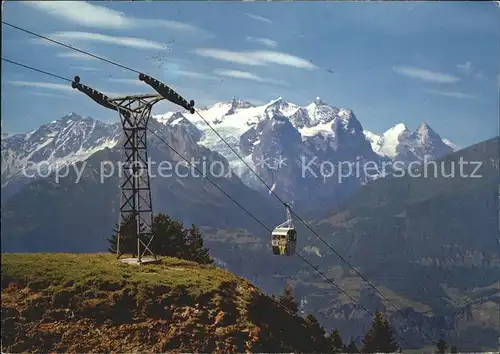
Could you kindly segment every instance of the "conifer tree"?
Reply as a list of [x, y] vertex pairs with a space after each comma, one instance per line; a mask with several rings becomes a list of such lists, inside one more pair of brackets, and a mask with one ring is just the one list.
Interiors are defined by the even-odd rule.
[[198, 228], [193, 224], [192, 224], [191, 228], [187, 230], [186, 237], [186, 244], [189, 255], [189, 259], [201, 264], [213, 264], [214, 261], [209, 254], [209, 250], [204, 245], [203, 237]]
[[353, 339], [351, 339], [349, 345], [345, 346], [344, 352], [350, 354], [359, 353], [359, 351]]
[[370, 329], [365, 335], [363, 339], [363, 344], [362, 353], [391, 353], [396, 352], [399, 348], [396, 341], [394, 337], [394, 332], [391, 327], [381, 313], [377, 312], [374, 319], [373, 318], [372, 326]]
[[285, 287], [283, 293], [279, 298], [278, 301], [281, 305], [288, 309], [293, 313], [297, 313], [298, 311], [298, 306], [297, 302], [296, 302], [292, 292], [292, 287], [287, 283], [286, 282]]
[[[186, 229], [182, 223], [172, 219], [166, 214], [160, 213], [155, 216], [153, 220], [152, 230], [154, 237], [149, 247], [156, 255], [174, 257], [194, 261], [203, 264], [213, 264], [214, 260], [210, 257], [208, 248], [204, 247], [203, 236], [196, 226], [192, 225], [190, 229]], [[125, 254], [132, 254], [135, 258], [137, 250], [136, 227], [136, 219], [132, 216], [123, 222], [120, 229], [120, 255]], [[118, 233], [116, 227], [112, 236], [108, 240], [110, 243], [109, 252], [116, 253]], [[144, 225], [141, 225], [141, 229], [144, 230]], [[143, 243], [148, 244], [147, 239]]]
[[436, 349], [437, 349], [436, 353], [441, 354], [445, 354], [446, 350], [449, 347], [444, 339], [440, 339], [436, 344]]
[[305, 318], [308, 323], [309, 326], [314, 333], [316, 333], [318, 337], [324, 337], [326, 333], [324, 329], [314, 315], [310, 314]]
[[313, 343], [314, 343], [313, 347], [311, 348], [312, 352], [324, 352], [328, 347], [328, 342], [325, 336], [326, 332], [319, 322], [313, 314], [309, 314], [305, 319], [310, 330]]
[[330, 335], [327, 336], [328, 343], [333, 353], [339, 353], [343, 351], [344, 347], [344, 345], [338, 329], [333, 329]]
[[[126, 254], [132, 254], [135, 258], [137, 250], [137, 242], [136, 235], [137, 233], [136, 229], [137, 221], [134, 214], [132, 214], [124, 221], [122, 221], [119, 232], [120, 236], [119, 245], [120, 251], [119, 255]], [[108, 251], [112, 253], [116, 253], [118, 244], [118, 223], [113, 230], [114, 232], [112, 236], [108, 240], [110, 244]]]
[[176, 220], [171, 219], [167, 214], [160, 213], [155, 216], [153, 222], [153, 231], [154, 237], [152, 242], [152, 246], [156, 254], [164, 256], [177, 257], [175, 258], [187, 259], [188, 253], [186, 249], [185, 238], [186, 240], [186, 231], [182, 223]]

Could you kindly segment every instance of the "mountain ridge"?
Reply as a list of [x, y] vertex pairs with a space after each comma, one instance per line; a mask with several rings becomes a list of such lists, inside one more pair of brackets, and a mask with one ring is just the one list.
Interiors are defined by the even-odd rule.
[[[150, 127], [162, 131], [160, 124], [170, 126], [181, 125], [196, 144], [220, 153], [228, 162], [231, 168], [248, 187], [266, 192], [247, 166], [259, 171], [258, 163], [263, 157], [275, 162], [283, 155], [291, 156], [296, 153], [307, 158], [317, 158], [322, 161], [353, 161], [358, 157], [379, 162], [384, 159], [398, 159], [407, 162], [424, 159], [427, 155], [434, 159], [454, 150], [453, 144], [433, 135], [424, 139], [416, 132], [405, 131], [407, 136], [399, 142], [399, 134], [391, 135], [389, 141], [386, 133], [394, 129], [397, 125], [381, 135], [364, 130], [360, 122], [351, 110], [328, 105], [319, 98], [305, 106], [298, 106], [280, 97], [263, 105], [258, 105], [236, 98], [214, 104], [199, 111], [202, 115], [232, 147], [243, 156], [244, 164], [200, 118], [180, 110], [152, 116]], [[58, 119], [28, 132], [2, 137], [2, 201], [18, 192], [22, 186], [30, 180], [25, 174], [31, 175], [37, 168], [53, 169], [87, 159], [93, 154], [106, 148], [113, 148], [120, 142], [121, 130], [119, 123], [108, 123], [71, 112]], [[301, 167], [299, 162], [295, 162], [294, 175], [289, 177], [284, 171], [273, 171], [271, 164], [261, 167], [259, 173], [269, 186], [277, 183], [275, 191], [284, 198], [301, 200], [314, 197], [318, 192], [308, 197], [311, 192], [296, 196], [289, 191], [304, 177], [299, 173]], [[280, 122], [284, 119], [291, 123], [288, 132], [281, 133], [273, 128], [275, 124], [264, 125], [263, 121]], [[295, 140], [294, 153], [284, 151], [290, 138]], [[353, 188], [366, 182], [366, 177], [361, 176], [359, 180], [350, 182]], [[259, 139], [258, 134], [266, 134], [268, 138], [265, 144]], [[316, 177], [307, 183], [314, 185], [321, 183]], [[275, 143], [282, 147], [276, 150]], [[387, 154], [389, 148], [395, 151]], [[332, 182], [330, 189], [336, 188]]]

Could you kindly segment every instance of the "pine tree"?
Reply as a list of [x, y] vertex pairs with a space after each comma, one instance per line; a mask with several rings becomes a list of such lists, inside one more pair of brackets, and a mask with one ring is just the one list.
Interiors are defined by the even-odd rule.
[[353, 339], [351, 339], [349, 345], [345, 346], [344, 351], [346, 353], [352, 354], [357, 353], [359, 353], [359, 351]]
[[396, 352], [399, 348], [396, 341], [394, 337], [394, 332], [391, 327], [381, 313], [377, 312], [374, 319], [373, 318], [372, 326], [369, 331], [365, 335], [363, 342], [363, 346], [362, 353], [372, 353], [376, 352], [381, 353], [391, 353]]
[[194, 261], [201, 264], [213, 264], [214, 261], [209, 254], [209, 250], [204, 245], [203, 237], [198, 228], [192, 223], [191, 229], [187, 230], [186, 237], [186, 242], [188, 253], [187, 259]]
[[293, 313], [297, 313], [298, 311], [298, 306], [297, 302], [296, 302], [292, 292], [292, 287], [287, 283], [286, 282], [283, 294], [279, 297], [278, 302], [283, 306], [288, 309]]
[[458, 353], [458, 350], [456, 346], [452, 346], [450, 350], [450, 353]]
[[166, 214], [160, 213], [154, 217], [153, 224], [153, 231], [154, 237], [152, 242], [152, 246], [156, 254], [164, 256], [176, 257], [177, 258], [186, 259], [187, 254], [185, 241], [186, 237], [186, 231], [182, 223], [172, 219]]
[[443, 354], [445, 353], [448, 346], [445, 340], [444, 339], [440, 339], [436, 344], [437, 351], [436, 352], [436, 353]]
[[327, 348], [328, 342], [325, 337], [326, 332], [314, 315], [309, 314], [305, 319], [311, 333], [312, 340], [314, 344], [310, 351], [314, 352], [324, 352]]
[[310, 314], [305, 318], [309, 326], [313, 332], [317, 334], [318, 337], [324, 337], [326, 333], [324, 329], [314, 315]]
[[335, 353], [340, 353], [344, 349], [344, 345], [338, 329], [334, 329], [331, 333], [327, 338], [330, 347], [332, 352]]
[[[154, 237], [149, 247], [156, 255], [174, 257], [194, 261], [203, 264], [213, 264], [214, 260], [210, 257], [208, 248], [204, 247], [203, 237], [198, 228], [193, 224], [190, 229], [186, 229], [182, 223], [172, 219], [166, 214], [160, 213], [154, 217], [153, 221], [152, 230]], [[120, 229], [120, 255], [129, 253], [135, 257], [137, 252], [136, 225], [136, 219], [132, 216], [123, 222]], [[118, 233], [117, 226], [114, 230], [114, 234], [108, 239], [110, 245], [108, 252], [116, 253]], [[141, 223], [141, 230], [144, 230], [144, 225]], [[144, 244], [148, 244], [148, 240], [143, 240]]]
[[[120, 228], [120, 246], [119, 244], [120, 251], [119, 255], [128, 254], [132, 254], [134, 258], [136, 256], [137, 248], [136, 229], [137, 221], [134, 215], [132, 213], [126, 220], [122, 221]], [[111, 243], [108, 251], [112, 253], [116, 253], [117, 249], [118, 239], [118, 223], [113, 230], [113, 235], [107, 240]]]

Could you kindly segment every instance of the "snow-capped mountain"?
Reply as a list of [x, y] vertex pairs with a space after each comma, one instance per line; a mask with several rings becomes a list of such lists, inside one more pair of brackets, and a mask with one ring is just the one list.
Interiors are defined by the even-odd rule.
[[[342, 168], [350, 168], [358, 161], [373, 161], [377, 164], [384, 159], [411, 161], [438, 158], [456, 149], [452, 143], [443, 139], [424, 122], [415, 132], [410, 132], [404, 124], [399, 124], [380, 135], [364, 130], [360, 122], [351, 110], [330, 105], [317, 98], [307, 106], [300, 106], [286, 101], [282, 97], [258, 106], [235, 98], [199, 110], [199, 114], [191, 114], [182, 110], [155, 116], [150, 121], [150, 127], [164, 135], [162, 127], [167, 127], [191, 155], [195, 154], [196, 146], [207, 148], [222, 155], [228, 162], [232, 170], [250, 187], [269, 192], [250, 170], [249, 166], [279, 195], [290, 200], [313, 198], [319, 194], [326, 197], [332, 193], [338, 196], [378, 176], [358, 174], [343, 179], [342, 188], [338, 188], [339, 164], [343, 164]], [[98, 151], [113, 147], [120, 141], [121, 129], [119, 123], [106, 123], [88, 117], [84, 118], [74, 113], [69, 113], [63, 117], [29, 132], [2, 137], [2, 189], [8, 185], [11, 193], [29, 180], [34, 171], [53, 170], [61, 166], [85, 160]], [[224, 138], [245, 162], [240, 159], [225, 143], [220, 137]], [[215, 133], [206, 123], [211, 125]]]
[[[365, 137], [361, 124], [351, 110], [331, 106], [322, 101], [319, 97], [309, 105], [302, 107], [286, 101], [282, 97], [257, 107], [249, 102], [235, 99], [215, 104], [199, 111], [200, 115], [183, 112], [171, 113], [154, 117], [165, 124], [175, 124], [184, 118], [193, 124], [201, 134], [200, 144], [219, 152], [228, 160], [232, 168], [245, 183], [255, 189], [268, 190], [251, 172], [248, 166], [255, 170], [273, 191], [284, 198], [293, 200], [298, 198], [313, 197], [319, 188], [325, 189], [325, 166], [331, 170], [332, 164], [343, 162], [353, 163], [357, 160], [373, 160], [378, 162], [379, 156], [374, 153]], [[338, 171], [326, 171], [328, 183], [337, 184]], [[368, 178], [362, 175], [353, 178], [363, 184]], [[230, 149], [219, 135], [231, 145]], [[345, 187], [353, 182], [343, 181]], [[217, 132], [213, 131], [206, 123], [207, 121]], [[232, 150], [238, 152], [244, 163]]]
[[438, 134], [426, 123], [422, 122], [416, 130], [412, 133], [403, 123], [399, 123], [382, 134], [379, 135], [369, 131], [364, 131], [366, 138], [370, 143], [374, 152], [382, 156], [408, 163], [412, 161], [428, 161], [436, 159], [459, 149], [459, 147], [455, 145], [448, 140], [443, 138]]
[[20, 186], [37, 175], [45, 175], [64, 165], [85, 160], [96, 152], [114, 146], [118, 141], [121, 131], [120, 124], [109, 124], [88, 117], [84, 118], [74, 113], [69, 113], [58, 120], [53, 121], [27, 133], [10, 135], [2, 138], [2, 168], [1, 175], [3, 188], [9, 185], [16, 190], [15, 185]]
[[[286, 101], [281, 97], [259, 106], [248, 102], [236, 99], [218, 103], [199, 111], [200, 115], [192, 115], [186, 112], [170, 113], [155, 117], [166, 124], [177, 124], [180, 118], [193, 124], [200, 133], [199, 143], [222, 154], [229, 162], [234, 171], [247, 185], [259, 190], [264, 186], [251, 172], [246, 165], [257, 171], [260, 177], [277, 193], [291, 199], [296, 199], [295, 191], [300, 191], [304, 194], [314, 194], [309, 188], [324, 186], [325, 180], [318, 184], [319, 178], [309, 185], [303, 175], [304, 161], [315, 159], [316, 168], [329, 167], [325, 163], [343, 163], [368, 160], [377, 163], [385, 159], [401, 160], [406, 163], [434, 159], [456, 150], [450, 143], [445, 141], [426, 124], [422, 124], [416, 132], [411, 133], [404, 124], [399, 124], [380, 135], [368, 131], [364, 131], [360, 122], [351, 110], [337, 107], [327, 104], [318, 97], [310, 105], [300, 106]], [[244, 164], [239, 158], [206, 123], [207, 121], [231, 146], [244, 159]], [[355, 178], [361, 184], [378, 175], [365, 176], [361, 174]], [[345, 188], [350, 183], [343, 180]], [[277, 169], [276, 163], [281, 164]]]

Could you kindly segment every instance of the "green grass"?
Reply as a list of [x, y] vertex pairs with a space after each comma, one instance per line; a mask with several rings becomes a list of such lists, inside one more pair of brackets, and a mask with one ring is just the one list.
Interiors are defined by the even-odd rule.
[[324, 337], [318, 343], [316, 335], [301, 317], [284, 309], [250, 283], [225, 270], [178, 259], [165, 257], [159, 265], [135, 265], [118, 262], [113, 254], [2, 254], [2, 314], [8, 314], [7, 329], [2, 337], [8, 352], [86, 352], [92, 350], [103, 352], [115, 351], [120, 352], [146, 351], [165, 352], [175, 348], [183, 352], [217, 352], [243, 352], [248, 344], [260, 352], [302, 352], [316, 345], [325, 346]]
[[243, 280], [229, 272], [212, 266], [204, 266], [193, 262], [172, 258], [164, 257], [160, 265], [132, 265], [119, 262], [113, 254], [77, 254], [48, 253], [44, 254], [2, 254], [2, 283], [9, 282], [27, 287], [33, 290], [42, 290], [47, 295], [54, 295], [63, 291], [78, 294], [92, 293], [103, 296], [111, 290], [122, 291], [131, 290], [139, 295], [159, 291], [172, 292], [182, 289], [191, 297], [195, 297], [215, 291], [220, 288], [223, 283], [230, 282], [236, 282], [242, 285], [241, 289], [248, 288], [249, 284], [243, 284]]

